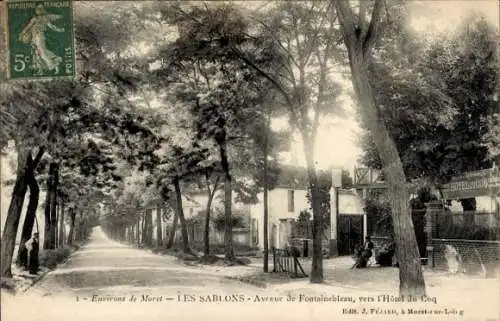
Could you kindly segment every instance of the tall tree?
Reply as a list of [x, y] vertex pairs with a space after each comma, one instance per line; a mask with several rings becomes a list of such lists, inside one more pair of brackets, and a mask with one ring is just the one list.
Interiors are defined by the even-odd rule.
[[400, 295], [425, 295], [425, 282], [423, 277], [421, 263], [408, 201], [408, 193], [406, 185], [406, 179], [402, 162], [395, 142], [381, 116], [380, 109], [376, 102], [375, 94], [373, 90], [368, 71], [375, 41], [379, 38], [381, 20], [384, 4], [384, 0], [376, 0], [371, 11], [371, 16], [368, 12], [368, 2], [360, 1], [359, 15], [355, 15], [349, 1], [337, 0], [333, 2], [336, 7], [345, 45], [348, 52], [354, 90], [359, 103], [363, 122], [370, 131], [382, 163], [391, 202], [396, 248], [396, 254], [399, 262]]
[[[395, 140], [408, 179], [419, 179], [437, 187], [446, 182], [453, 176], [469, 171], [491, 168], [491, 160], [488, 156], [488, 148], [482, 144], [489, 128], [488, 119], [496, 107], [494, 82], [499, 65], [495, 59], [496, 39], [494, 28], [481, 16], [471, 15], [464, 20], [453, 33], [442, 35], [428, 45], [407, 30], [396, 30], [382, 40], [383, 44], [399, 42], [388, 50], [377, 50], [377, 57], [373, 61], [370, 72], [373, 85], [377, 94], [377, 101], [385, 107], [381, 112], [386, 123]], [[380, 158], [375, 147], [370, 133], [366, 133], [362, 142], [364, 152], [363, 159], [364, 163], [372, 167], [380, 168]], [[475, 210], [474, 199], [463, 199], [461, 202], [465, 211]], [[414, 65], [410, 71], [405, 67], [409, 64]], [[393, 91], [382, 90], [391, 87]]]
[[[17, 149], [22, 153], [18, 156], [25, 158], [30, 151], [36, 149], [43, 150], [58, 141], [53, 139], [59, 131], [61, 115], [67, 114], [63, 111], [74, 105], [71, 99], [79, 94], [81, 90], [76, 90], [73, 82], [55, 81], [50, 83], [39, 83], [17, 84], [2, 86], [2, 110], [2, 121], [6, 121], [9, 126], [3, 127], [0, 140], [3, 148], [6, 141], [13, 138], [16, 142]], [[87, 3], [75, 8], [76, 32], [76, 37], [79, 44], [77, 55], [82, 65], [82, 77], [77, 80], [78, 84], [87, 89], [91, 87], [103, 90], [98, 86], [103, 84], [114, 85], [117, 92], [124, 93], [133, 86], [133, 75], [134, 64], [119, 65], [116, 60], [110, 63], [117, 56], [110, 54], [117, 51], [124, 52], [134, 34], [133, 29], [139, 27], [146, 30], [140, 18], [141, 14], [137, 6], [129, 18], [126, 27], [114, 23], [118, 17], [126, 12], [130, 13], [130, 8], [116, 7], [111, 18], [105, 10], [98, 10], [96, 14], [90, 14], [96, 8], [89, 8]], [[17, 187], [12, 197], [10, 209], [7, 215], [6, 226], [2, 240], [2, 276], [11, 276], [10, 267], [14, 246], [14, 241], [19, 221], [21, 207], [26, 191], [26, 179], [29, 175], [22, 170], [34, 171], [38, 164], [24, 165], [18, 166], [17, 177]], [[87, 115], [87, 119], [92, 119], [92, 116]], [[91, 94], [92, 99], [96, 97]]]
[[[269, 252], [269, 191], [274, 189], [278, 179], [279, 170], [279, 153], [288, 149], [290, 142], [289, 138], [291, 131], [287, 129], [279, 131], [272, 130], [272, 118], [282, 116], [286, 111], [280, 106], [276, 106], [275, 96], [271, 94], [268, 101], [265, 102], [258, 107], [263, 116], [254, 120], [253, 128], [250, 132], [251, 141], [247, 144], [239, 147], [249, 151], [253, 150], [252, 155], [248, 155], [248, 152], [241, 151], [238, 158], [242, 160], [235, 165], [238, 169], [238, 175], [241, 179], [243, 186], [237, 189], [237, 193], [245, 195], [238, 197], [243, 203], [247, 203], [254, 204], [263, 200], [263, 246], [264, 244], [263, 268], [264, 272], [268, 272]], [[262, 192], [262, 200], [257, 200], [257, 194]], [[238, 188], [242, 184], [237, 184]]]
[[322, 246], [323, 215], [322, 215], [319, 183], [315, 167], [315, 143], [320, 121], [325, 115], [332, 114], [342, 115], [342, 108], [335, 102], [341, 91], [335, 80], [332, 71], [341, 51], [336, 47], [340, 36], [335, 26], [336, 15], [331, 4], [323, 2], [312, 2], [306, 3], [288, 2], [279, 4], [275, 9], [271, 10], [270, 19], [259, 19], [263, 30], [269, 38], [277, 47], [274, 52], [279, 58], [278, 68], [270, 69], [263, 68], [250, 57], [239, 54], [240, 58], [255, 69], [273, 84], [276, 90], [282, 94], [284, 106], [287, 110], [291, 126], [300, 133], [305, 154], [313, 215], [313, 259], [311, 275], [311, 282], [318, 283], [323, 282]]
[[[27, 177], [29, 190], [29, 201], [25, 216], [25, 219], [23, 223], [19, 248], [17, 257], [18, 259], [17, 261], [19, 264], [28, 263], [23, 261], [28, 258], [28, 250], [24, 245], [30, 238], [32, 234], [36, 218], [36, 213], [38, 206], [40, 190], [38, 183], [36, 179], [35, 175], [30, 175], [34, 173], [28, 173], [29, 176]], [[28, 162], [31, 162], [30, 158], [30, 154], [29, 157]]]
[[161, 202], [158, 202], [156, 205], [156, 245], [157, 247], [161, 247], [163, 244], [162, 222], [162, 209]]
[[59, 164], [55, 162], [51, 161], [49, 167], [49, 172], [47, 180], [47, 198], [45, 204], [45, 219], [44, 240], [43, 249], [56, 249], [56, 236], [57, 214], [57, 192], [59, 180]]
[[[273, 86], [284, 98], [282, 103], [287, 107], [292, 124], [300, 133], [303, 139], [306, 156], [315, 212], [315, 224], [322, 225], [317, 196], [317, 179], [314, 167], [314, 143], [321, 115], [331, 111], [333, 102], [339, 91], [332, 79], [329, 69], [332, 64], [332, 56], [335, 52], [336, 38], [330, 36], [334, 30], [334, 22], [329, 23], [327, 15], [332, 13], [332, 5], [314, 2], [305, 4], [291, 3], [280, 3], [269, 19], [259, 18], [259, 28], [247, 29], [247, 22], [235, 8], [228, 5], [202, 8], [196, 7], [186, 15], [182, 10], [176, 21], [181, 27], [181, 33], [177, 48], [182, 48], [183, 55], [188, 51], [191, 57], [201, 55], [207, 59], [207, 55], [214, 57], [215, 61], [240, 61], [247, 68]], [[311, 282], [322, 282], [322, 247], [321, 236], [319, 232], [314, 237], [313, 271], [311, 275]]]
[[[53, 140], [57, 127], [57, 116], [51, 115], [51, 109], [58, 109], [63, 106], [67, 105], [69, 95], [68, 86], [60, 82], [56, 82], [49, 84], [16, 84], [9, 86], [3, 86], [4, 94], [1, 101], [2, 107], [13, 117], [13, 121], [4, 133], [8, 136], [1, 138], [7, 141], [12, 139], [16, 147], [16, 151], [19, 159], [14, 189], [12, 195], [2, 238], [2, 276], [11, 276], [10, 266], [14, 249], [14, 243], [20, 219], [22, 207], [27, 190], [28, 178], [32, 177], [48, 145]], [[58, 87], [57, 94], [49, 94], [55, 87]], [[32, 89], [37, 91], [32, 95], [25, 96]], [[46, 106], [50, 100], [53, 105]], [[33, 158], [34, 150], [38, 151]]]
[[219, 188], [220, 178], [221, 178], [220, 173], [212, 173], [214, 172], [211, 168], [207, 168], [205, 172], [205, 179], [208, 196], [206, 208], [205, 220], [204, 225], [204, 255], [207, 256], [210, 254], [210, 226], [211, 218], [212, 204], [215, 194]]
[[17, 175], [13, 191], [13, 197], [10, 204], [8, 214], [5, 223], [4, 231], [2, 236], [1, 275], [5, 277], [11, 277], [11, 266], [17, 232], [17, 228], [19, 223], [20, 217], [19, 213], [22, 209], [24, 202], [24, 198], [27, 188], [27, 184], [25, 183], [26, 177], [26, 173], [29, 172], [27, 157], [27, 151], [18, 151], [18, 164]]
[[[193, 128], [196, 133], [196, 140], [206, 142], [214, 155], [218, 159], [224, 180], [226, 227], [225, 231], [226, 259], [235, 260], [231, 223], [233, 192], [235, 185], [233, 158], [235, 154], [235, 145], [248, 138], [248, 127], [252, 120], [259, 116], [255, 107], [265, 96], [266, 87], [262, 85], [262, 80], [257, 77], [253, 71], [237, 60], [223, 58], [224, 48], [218, 46], [219, 35], [212, 32], [224, 31], [218, 27], [211, 32], [209, 25], [232, 24], [240, 33], [235, 34], [229, 29], [225, 30], [231, 33], [220, 35], [232, 43], [241, 41], [242, 27], [238, 21], [241, 16], [230, 7], [222, 6], [207, 9], [194, 6], [185, 11], [181, 5], [175, 12], [170, 7], [165, 14], [167, 21], [173, 21], [178, 27], [180, 35], [176, 42], [161, 52], [162, 61], [166, 63], [158, 70], [157, 75], [164, 78], [162, 81], [170, 84], [173, 95], [178, 102], [183, 102], [187, 107], [193, 121]], [[209, 42], [213, 42], [219, 47], [206, 51]]]

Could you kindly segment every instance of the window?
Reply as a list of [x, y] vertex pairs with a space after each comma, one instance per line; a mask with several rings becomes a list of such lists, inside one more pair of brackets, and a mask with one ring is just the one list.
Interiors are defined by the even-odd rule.
[[294, 212], [294, 190], [288, 190], [288, 212]]

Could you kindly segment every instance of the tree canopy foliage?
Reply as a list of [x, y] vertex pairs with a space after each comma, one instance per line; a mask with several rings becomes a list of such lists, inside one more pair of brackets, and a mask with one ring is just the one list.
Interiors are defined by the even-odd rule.
[[[495, 116], [490, 116], [499, 107], [495, 97], [498, 66], [496, 59], [496, 31], [483, 17], [474, 15], [466, 19], [452, 35], [444, 35], [439, 39], [429, 44], [406, 31], [406, 47], [384, 47], [378, 51], [372, 66], [373, 81], [382, 115], [396, 141], [408, 179], [422, 178], [433, 184], [440, 184], [446, 182], [453, 176], [469, 171], [491, 167], [491, 160], [488, 156], [488, 147], [484, 145], [484, 140], [491, 127], [490, 138], [496, 137], [493, 133]], [[376, 168], [381, 168], [381, 163], [372, 141], [370, 133], [366, 132], [360, 140], [363, 151], [362, 161], [366, 165]], [[391, 43], [391, 37], [386, 37], [383, 41]], [[412, 68], [402, 67], [410, 64]], [[488, 141], [493, 143], [495, 139]]]

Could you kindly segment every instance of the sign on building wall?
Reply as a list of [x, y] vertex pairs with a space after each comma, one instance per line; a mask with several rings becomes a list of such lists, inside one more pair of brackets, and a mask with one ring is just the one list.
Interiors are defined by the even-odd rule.
[[471, 172], [452, 178], [450, 182], [444, 185], [442, 189], [443, 195], [445, 199], [454, 199], [469, 198], [483, 196], [492, 196], [499, 195], [500, 191], [500, 170], [498, 168], [494, 169], [483, 170]]
[[9, 78], [14, 79], [49, 79], [75, 76], [75, 56], [72, 1], [56, 1], [16, 0], [7, 2], [7, 22], [8, 66]]

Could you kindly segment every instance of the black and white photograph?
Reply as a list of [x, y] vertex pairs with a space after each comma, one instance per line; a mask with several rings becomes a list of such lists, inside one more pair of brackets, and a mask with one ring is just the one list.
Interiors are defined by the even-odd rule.
[[375, 320], [500, 321], [500, 84], [500, 3], [495, 0], [434, 0], [146, 1], [0, 0], [0, 252], [1, 319], [7, 321], [269, 320]]

